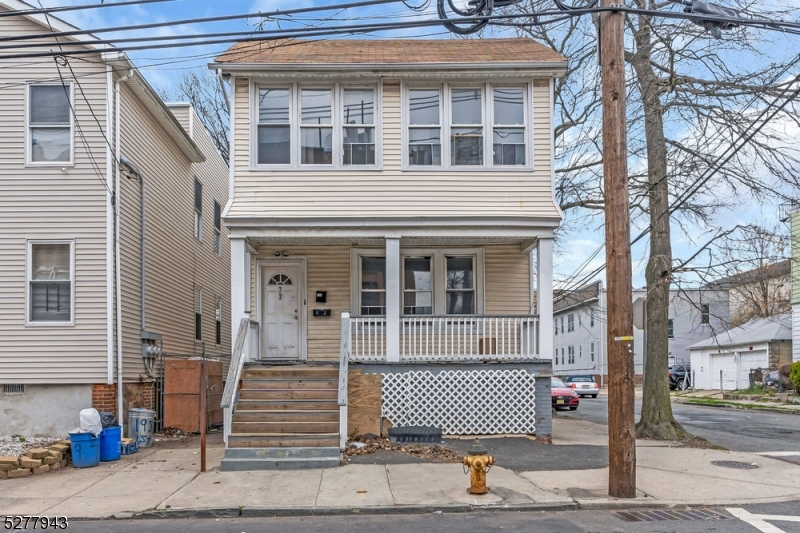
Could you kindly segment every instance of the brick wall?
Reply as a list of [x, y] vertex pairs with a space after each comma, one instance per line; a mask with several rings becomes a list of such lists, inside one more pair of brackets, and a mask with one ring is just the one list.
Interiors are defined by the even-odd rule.
[[116, 384], [94, 384], [92, 387], [92, 407], [101, 412], [116, 412]]

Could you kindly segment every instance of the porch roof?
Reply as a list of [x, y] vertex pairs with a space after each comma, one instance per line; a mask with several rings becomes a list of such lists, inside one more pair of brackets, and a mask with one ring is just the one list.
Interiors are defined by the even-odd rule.
[[[437, 246], [464, 247], [509, 244], [519, 244], [521, 252], [529, 251], [536, 243], [536, 238], [506, 237], [400, 237], [400, 247], [432, 247]], [[382, 247], [386, 244], [385, 238], [371, 237], [338, 237], [308, 236], [306, 237], [248, 237], [247, 242], [254, 247], [262, 246], [341, 246]]]

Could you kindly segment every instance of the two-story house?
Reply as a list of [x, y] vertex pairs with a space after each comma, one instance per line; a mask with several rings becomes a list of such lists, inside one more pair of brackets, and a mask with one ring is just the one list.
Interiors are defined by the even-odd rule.
[[[554, 339], [553, 374], [561, 376], [575, 374], [594, 375], [599, 384], [607, 380], [608, 364], [606, 355], [607, 337], [606, 319], [607, 315], [606, 292], [600, 280], [580, 289], [557, 295], [554, 305]], [[668, 364], [690, 364], [689, 346], [714, 334], [724, 331], [729, 328], [730, 314], [728, 291], [707, 289], [671, 289], [668, 316]], [[637, 382], [641, 381], [644, 370], [646, 333], [646, 328], [634, 326], [634, 364]], [[635, 306], [639, 306], [645, 318], [647, 310], [647, 289], [633, 289], [632, 296]]]
[[272, 466], [310, 464], [302, 449], [313, 448], [334, 465], [348, 433], [385, 433], [390, 426], [434, 426], [449, 434], [533, 433], [546, 440], [550, 434], [549, 376], [552, 353], [552, 236], [562, 217], [553, 195], [553, 79], [564, 74], [566, 58], [538, 43], [524, 38], [466, 40], [355, 40], [243, 42], [236, 45], [210, 65], [232, 81], [232, 176], [224, 220], [231, 232], [232, 331], [240, 331], [225, 395], [227, 456], [222, 468], [257, 468], [253, 457], [269, 458]]
[[[0, 53], [0, 95], [4, 101], [0, 125], [0, 379], [0, 434], [62, 435], [79, 425], [79, 410], [93, 406], [124, 419], [129, 407], [155, 408], [160, 352], [187, 354], [230, 354], [230, 247], [220, 216], [227, 197], [228, 169], [190, 105], [165, 105], [125, 55], [103, 44], [74, 45], [69, 37], [50, 38], [48, 34], [78, 29], [50, 14], [31, 13], [32, 6], [16, 0], [1, 0], [0, 32], [28, 46]], [[7, 56], [42, 54], [24, 59]], [[92, 43], [94, 37], [83, 35], [79, 39]], [[71, 51], [89, 52], [77, 57]]]

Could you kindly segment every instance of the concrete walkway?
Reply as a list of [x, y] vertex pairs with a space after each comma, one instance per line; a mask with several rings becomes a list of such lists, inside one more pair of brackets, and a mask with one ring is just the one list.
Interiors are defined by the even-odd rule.
[[[456, 512], [480, 508], [531, 510], [725, 505], [800, 500], [800, 466], [777, 459], [746, 453], [680, 447], [661, 442], [639, 441], [637, 448], [637, 499], [615, 499], [607, 497], [608, 469], [537, 471], [515, 472], [503, 467], [503, 457], [496, 457], [497, 463], [488, 474], [489, 495], [473, 496], [466, 492], [469, 481], [460, 464], [442, 463], [374, 465], [359, 464], [324, 470], [221, 472], [217, 468], [224, 452], [218, 435], [209, 439], [208, 472], [200, 474], [197, 438], [175, 448], [156, 447], [91, 469], [69, 468], [28, 478], [0, 480], [0, 515], [62, 515], [71, 518], [218, 516], [251, 516], [441, 511]], [[606, 446], [606, 427], [582, 420], [554, 420], [555, 447], [582, 445]], [[741, 466], [757, 465], [752, 470], [715, 466], [711, 461], [736, 461]]]

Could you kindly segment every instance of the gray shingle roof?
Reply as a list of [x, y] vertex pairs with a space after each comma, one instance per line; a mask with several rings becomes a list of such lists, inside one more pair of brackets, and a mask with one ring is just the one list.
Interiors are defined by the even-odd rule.
[[689, 350], [718, 346], [723, 347], [753, 344], [774, 341], [791, 340], [792, 336], [791, 325], [791, 314], [788, 313], [771, 317], [761, 317], [753, 319], [743, 325], [721, 333], [689, 346]]

